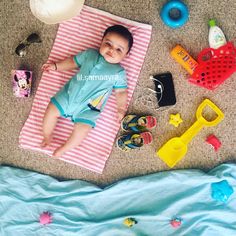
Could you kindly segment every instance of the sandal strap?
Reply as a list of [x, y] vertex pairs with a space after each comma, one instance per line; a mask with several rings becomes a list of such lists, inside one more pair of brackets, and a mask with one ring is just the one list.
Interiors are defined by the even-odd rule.
[[149, 129], [155, 127], [157, 123], [157, 119], [155, 117], [151, 116], [147, 116], [145, 117], [146, 119], [146, 127]]
[[143, 140], [143, 144], [148, 144], [152, 142], [153, 140], [152, 134], [149, 132], [144, 132], [140, 133], [140, 135]]
[[124, 144], [130, 148], [132, 149], [141, 147], [142, 146], [143, 146], [143, 139], [140, 141], [142, 141], [139, 145], [139, 143], [135, 143], [134, 140], [134, 139], [139, 138], [141, 137], [142, 139], [141, 135], [139, 134], [129, 134], [127, 135], [126, 136], [126, 141], [124, 141]]
[[137, 116], [136, 114], [136, 116], [132, 118], [128, 124], [128, 128], [129, 127], [137, 126], [138, 125], [138, 121], [141, 117], [143, 120], [143, 117], [146, 121], [145, 116]]
[[136, 127], [134, 126], [137, 126], [137, 121], [139, 117], [140, 116], [134, 115], [128, 115], [128, 118], [130, 116], [134, 116], [126, 123], [127, 122], [124, 123], [125, 129], [132, 128], [132, 129]]
[[[123, 142], [124, 148], [122, 148], [123, 150], [134, 149], [142, 147], [144, 144], [148, 144], [152, 142], [153, 138], [151, 133], [149, 132], [141, 132], [143, 133], [128, 134], [121, 137], [121, 139]], [[136, 143], [135, 144], [134, 139], [136, 139], [139, 138], [141, 139], [141, 141], [140, 143]]]
[[[150, 129], [156, 126], [157, 122], [156, 118], [152, 116], [137, 116], [133, 117], [127, 124], [126, 127], [132, 128], [131, 129], [135, 132], [140, 132], [140, 128], [145, 128]], [[139, 124], [139, 120], [141, 119], [144, 120], [144, 124], [142, 125]]]

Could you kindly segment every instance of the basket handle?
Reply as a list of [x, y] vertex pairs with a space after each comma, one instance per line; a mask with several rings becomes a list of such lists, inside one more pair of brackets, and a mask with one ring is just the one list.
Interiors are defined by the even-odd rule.
[[210, 60], [214, 55], [214, 49], [210, 48], [206, 48], [202, 50], [198, 55], [197, 60], [199, 63], [200, 65], [202, 62], [206, 62]]

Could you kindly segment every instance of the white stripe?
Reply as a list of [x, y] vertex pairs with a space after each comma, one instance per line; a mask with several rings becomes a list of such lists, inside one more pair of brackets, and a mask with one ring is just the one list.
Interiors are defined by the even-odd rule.
[[150, 25], [137, 22], [127, 19], [120, 17], [104, 11], [97, 9], [84, 5], [84, 8], [88, 11], [94, 13], [95, 16], [98, 12], [101, 15], [103, 15], [120, 22], [123, 23], [121, 22], [134, 26], [139, 26], [139, 27], [144, 29], [151, 30], [152, 28], [152, 26]]
[[[102, 167], [98, 168], [96, 168], [96, 166], [86, 163], [85, 158], [85, 160], [81, 160], [77, 158], [78, 159], [72, 158], [68, 159], [67, 157], [63, 158], [60, 158], [60, 160], [63, 160], [69, 163], [81, 166], [82, 167], [86, 168], [92, 171], [94, 171], [100, 174], [102, 174], [103, 167], [105, 165], [102, 165]], [[22, 145], [20, 142], [20, 147], [25, 148], [32, 149], [32, 150], [44, 152], [46, 154], [51, 155], [52, 152], [44, 150], [44, 151], [41, 150], [36, 147], [29, 145], [23, 143]]]
[[[36, 138], [29, 136], [31, 137], [25, 136], [22, 139], [23, 143], [22, 141], [21, 144], [24, 145], [24, 143], [28, 145], [38, 143], [38, 146], [33, 146], [36, 148], [40, 151], [42, 150], [42, 151], [46, 150], [40, 147], [40, 143], [38, 138]], [[79, 148], [80, 148], [80, 151], [75, 149], [73, 149], [72, 153], [79, 156], [83, 155], [83, 152], [86, 152], [86, 146], [85, 148], [82, 144]], [[95, 158], [92, 155], [90, 156], [88, 161], [93, 162], [94, 162], [99, 165], [100, 160], [99, 160]], [[100, 152], [102, 151], [98, 152], [99, 155], [99, 152], [101, 156], [106, 155], [108, 154], [105, 152]], [[95, 151], [93, 150], [91, 149], [91, 151]], [[66, 141], [66, 140], [67, 139], [63, 140]], [[62, 137], [61, 139], [63, 139]], [[66, 154], [65, 155], [66, 157]]]

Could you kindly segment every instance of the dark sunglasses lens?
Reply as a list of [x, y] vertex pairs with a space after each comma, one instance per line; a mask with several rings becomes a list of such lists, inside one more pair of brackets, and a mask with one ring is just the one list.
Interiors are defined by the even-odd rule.
[[15, 50], [15, 52], [17, 55], [22, 57], [26, 55], [26, 48], [25, 44], [21, 43], [23, 44], [19, 44]]
[[42, 42], [38, 34], [34, 33], [30, 35], [27, 37], [27, 42], [30, 43], [41, 43]]

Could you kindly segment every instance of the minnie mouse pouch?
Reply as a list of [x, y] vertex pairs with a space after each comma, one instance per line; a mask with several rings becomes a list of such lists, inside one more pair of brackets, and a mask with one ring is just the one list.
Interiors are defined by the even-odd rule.
[[22, 70], [12, 70], [11, 75], [12, 73], [12, 80], [13, 88], [13, 92], [16, 97], [29, 97], [31, 92], [32, 75], [32, 71]]

